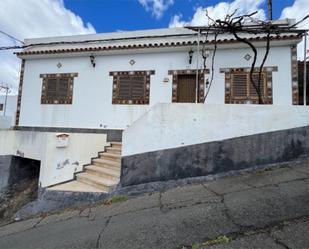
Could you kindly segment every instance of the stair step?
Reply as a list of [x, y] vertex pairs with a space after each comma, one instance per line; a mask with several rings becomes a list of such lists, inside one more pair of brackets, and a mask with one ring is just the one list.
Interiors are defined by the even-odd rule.
[[122, 147], [122, 143], [120, 142], [112, 142], [110, 143], [112, 147], [116, 147], [121, 148]]
[[97, 158], [92, 160], [92, 164], [100, 166], [104, 166], [107, 165], [112, 166], [118, 168], [120, 168], [121, 164], [120, 162], [115, 161], [107, 159]]
[[103, 153], [99, 153], [100, 158], [106, 158], [111, 160], [115, 160], [119, 162], [121, 161], [121, 155], [119, 154], [104, 152]]
[[121, 171], [121, 169], [118, 165], [117, 167], [110, 165], [100, 165], [96, 164], [98, 165], [93, 164], [88, 166], [95, 166], [103, 168], [110, 169], [116, 171]]
[[115, 180], [105, 179], [101, 177], [92, 174], [86, 173], [80, 173], [76, 175], [76, 177], [77, 181], [88, 184], [92, 186], [100, 189], [106, 192], [109, 192], [110, 188], [118, 184], [119, 180]]
[[112, 153], [116, 154], [121, 155], [121, 148], [113, 147], [107, 147], [106, 150], [107, 153]]
[[101, 167], [100, 166], [90, 165], [92, 166], [88, 166], [84, 169], [86, 169], [86, 173], [87, 173], [91, 174], [96, 175], [103, 178], [113, 180], [119, 180], [120, 176], [120, 170], [113, 169]]

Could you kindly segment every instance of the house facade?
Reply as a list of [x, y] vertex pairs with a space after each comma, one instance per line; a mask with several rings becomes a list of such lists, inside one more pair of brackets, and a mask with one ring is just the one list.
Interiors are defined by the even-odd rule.
[[[236, 43], [232, 35], [225, 35], [219, 39], [212, 72], [212, 55], [214, 48], [211, 39], [205, 50], [208, 55], [205, 71], [203, 63], [202, 48], [197, 52], [197, 36], [196, 32], [184, 28], [118, 33], [26, 40], [26, 44], [46, 44], [50, 43], [56, 45], [32, 46], [17, 55], [23, 60], [22, 77], [19, 102], [20, 108], [15, 125], [21, 126], [40, 127], [54, 127], [124, 129], [137, 119], [157, 103], [192, 102], [201, 103], [204, 96], [210, 86], [205, 104], [219, 104], [251, 102], [256, 103], [257, 98], [253, 88], [249, 83], [249, 70], [254, 56], [246, 44]], [[271, 50], [265, 65], [262, 80], [262, 89], [266, 104], [281, 105], [292, 105], [298, 103], [297, 80], [293, 79], [293, 69], [296, 57], [296, 44], [302, 39], [295, 34], [291, 34], [275, 38], [271, 43]], [[265, 50], [265, 40], [261, 37], [255, 37], [258, 54], [257, 66], [260, 63]], [[74, 44], [60, 44], [62, 41], [70, 41]], [[102, 42], [88, 42], [94, 40], [102, 40]], [[212, 76], [213, 80], [212, 85], [206, 83], [211, 81]]]
[[[149, 178], [140, 181], [132, 180], [131, 174], [136, 179], [145, 179], [139, 175], [151, 174], [146, 170], [135, 172], [126, 170], [138, 165], [134, 156], [144, 154], [149, 158], [147, 153], [237, 137], [304, 126], [308, 125], [307, 110], [298, 106], [297, 55], [297, 45], [303, 37], [298, 32], [272, 36], [270, 45], [271, 47], [261, 75], [261, 89], [264, 105], [258, 105], [258, 96], [250, 81], [250, 70], [253, 58], [252, 52], [247, 45], [237, 42], [231, 34], [221, 34], [217, 38], [210, 36], [206, 39], [195, 31], [185, 28], [166, 29], [61, 37], [30, 39], [25, 41], [26, 48], [16, 54], [22, 61], [15, 129], [0, 133], [0, 138], [9, 142], [0, 146], [0, 155], [13, 155], [41, 160], [40, 185], [45, 188], [71, 180], [68, 189], [87, 189], [96, 188], [106, 191], [118, 183], [122, 176], [124, 185], [143, 183], [152, 180], [177, 179], [186, 175], [169, 177]], [[262, 61], [266, 48], [266, 36], [242, 34], [256, 46], [258, 54], [256, 70], [252, 76], [258, 78], [258, 67]], [[91, 187], [75, 185], [74, 179]], [[258, 120], [274, 118], [271, 122], [258, 122]], [[153, 165], [160, 166], [160, 162], [152, 161]], [[166, 169], [162, 169], [163, 176]]]

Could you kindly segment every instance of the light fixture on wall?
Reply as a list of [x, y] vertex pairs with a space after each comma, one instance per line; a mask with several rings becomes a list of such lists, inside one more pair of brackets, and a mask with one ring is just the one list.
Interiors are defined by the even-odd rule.
[[194, 52], [191, 48], [188, 53], [189, 55], [189, 64], [193, 63], [192, 62], [193, 54]]
[[94, 55], [91, 55], [90, 57], [90, 61], [93, 67], [95, 67], [96, 66], [95, 59]]

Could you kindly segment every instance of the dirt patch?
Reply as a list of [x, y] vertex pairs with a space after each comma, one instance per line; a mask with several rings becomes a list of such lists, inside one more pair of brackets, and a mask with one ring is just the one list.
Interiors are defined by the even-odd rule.
[[38, 190], [38, 178], [34, 178], [32, 179], [28, 179], [22, 180], [15, 184], [7, 191], [1, 194], [0, 195], [0, 226], [7, 224], [11, 222], [14, 215], [19, 209], [29, 202], [33, 201], [37, 198]]

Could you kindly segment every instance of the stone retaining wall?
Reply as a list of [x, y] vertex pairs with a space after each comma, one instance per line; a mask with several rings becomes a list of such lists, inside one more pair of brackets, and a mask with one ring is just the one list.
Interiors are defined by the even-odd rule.
[[121, 182], [121, 186], [127, 186], [152, 182], [173, 180], [191, 177], [205, 176], [212, 174], [216, 174], [233, 170], [239, 170], [257, 166], [286, 162], [309, 156], [309, 126], [296, 128], [246, 136], [219, 141], [204, 143], [157, 151], [122, 157]]

